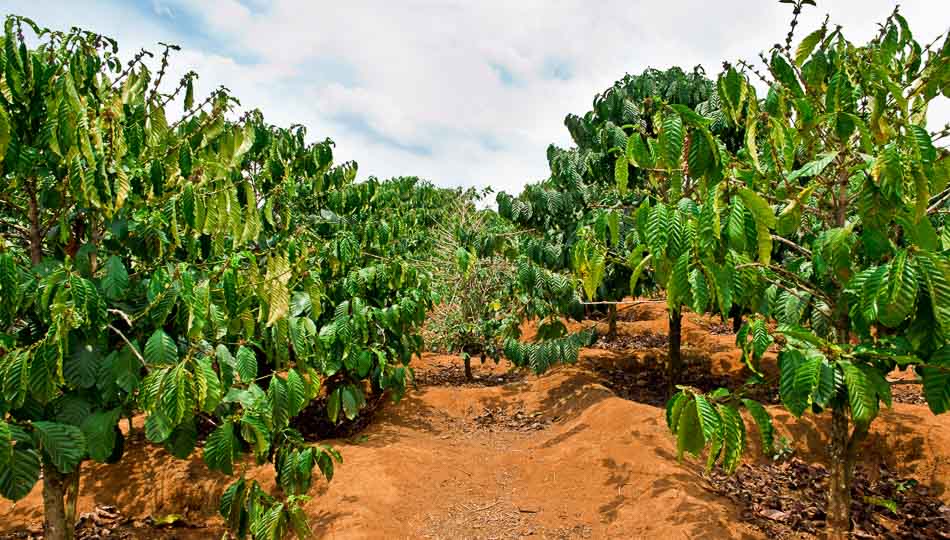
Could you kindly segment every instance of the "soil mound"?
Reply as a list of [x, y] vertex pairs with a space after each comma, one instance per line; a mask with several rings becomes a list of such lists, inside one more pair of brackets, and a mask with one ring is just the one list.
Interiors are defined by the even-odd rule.
[[[585, 349], [577, 365], [561, 366], [540, 377], [514, 371], [505, 363], [474, 364], [475, 381], [458, 380], [461, 358], [428, 353], [415, 363], [417, 386], [399, 403], [382, 402], [369, 424], [356, 435], [330, 441], [344, 456], [332, 483], [319, 486], [305, 507], [318, 538], [353, 538], [721, 538], [808, 537], [817, 526], [807, 515], [798, 519], [804, 526], [780, 529], [762, 511], [797, 511], [794, 503], [779, 506], [742, 495], [781, 487], [767, 480], [795, 476], [768, 468], [778, 466], [763, 458], [748, 458], [741, 474], [728, 478], [705, 476], [699, 461], [676, 462], [675, 442], [666, 429], [662, 387], [641, 394], [642, 404], [619, 396], [638, 398], [633, 389], [657, 386], [651, 364], [663, 364], [663, 353], [652, 336], [668, 333], [664, 305], [645, 304], [624, 312], [618, 325], [619, 345], [601, 341], [598, 348]], [[181, 461], [145, 443], [140, 421], [135, 426], [122, 462], [114, 466], [87, 465], [82, 478], [79, 514], [105, 511], [123, 516], [115, 538], [211, 538], [222, 533], [216, 500], [230, 479], [208, 471], [198, 456]], [[899, 403], [883, 413], [864, 449], [864, 484], [867, 496], [906, 504], [893, 493], [895, 481], [915, 480], [914, 489], [925, 486], [926, 496], [906, 494], [908, 504], [927, 509], [927, 518], [936, 520], [950, 501], [950, 424], [921, 405]], [[732, 335], [712, 331], [720, 321], [684, 315], [684, 353], [704, 381], [741, 383], [745, 376]], [[780, 437], [787, 437], [786, 455], [808, 469], [811, 481], [820, 483], [825, 443], [816, 429], [824, 418], [794, 419], [778, 406], [770, 406]], [[0, 501], [0, 537], [28, 537], [37, 531], [42, 518], [40, 487], [16, 505]], [[246, 474], [274, 489], [273, 468], [247, 462]], [[899, 514], [880, 507], [861, 520], [892, 526]], [[763, 362], [766, 372], [775, 355], [769, 353]], [[781, 488], [783, 497], [796, 490]]]

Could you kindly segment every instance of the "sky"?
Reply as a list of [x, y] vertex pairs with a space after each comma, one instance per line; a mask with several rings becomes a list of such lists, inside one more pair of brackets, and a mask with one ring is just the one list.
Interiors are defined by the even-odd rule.
[[[175, 81], [188, 69], [199, 72], [198, 97], [224, 84], [238, 97], [245, 109], [260, 108], [269, 122], [279, 125], [304, 124], [311, 140], [334, 139], [336, 161], [357, 160], [360, 177], [420, 176], [442, 186], [487, 186], [515, 193], [548, 175], [546, 149], [549, 144], [571, 145], [563, 117], [589, 111], [594, 96], [628, 73], [677, 65], [687, 70], [701, 63], [712, 78], [720, 71], [722, 61], [757, 60], [758, 53], [785, 39], [791, 8], [774, 0], [373, 0], [3, 0], [0, 11], [30, 16], [42, 26], [60, 29], [78, 26], [115, 38], [127, 58], [143, 47], [160, 53], [158, 42], [177, 43], [183, 49], [172, 57], [168, 80]], [[818, 0], [818, 7], [806, 7], [798, 27], [800, 38], [819, 26], [827, 12], [855, 43], [868, 39], [895, 6], [892, 0]], [[900, 7], [919, 41], [927, 43], [950, 26], [950, 0], [904, 0]], [[931, 111], [931, 123], [950, 121], [950, 107], [945, 100]]]

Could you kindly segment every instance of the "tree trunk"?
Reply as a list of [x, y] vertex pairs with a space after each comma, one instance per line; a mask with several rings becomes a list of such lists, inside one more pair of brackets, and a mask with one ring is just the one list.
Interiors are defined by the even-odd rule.
[[853, 475], [854, 460], [848, 456], [849, 436], [849, 421], [846, 412], [840, 407], [835, 407], [832, 411], [831, 437], [829, 450], [831, 473], [829, 480], [829, 487], [827, 513], [827, 527], [829, 540], [843, 540], [847, 538], [851, 525], [850, 515], [851, 497], [850, 487]]
[[471, 381], [473, 378], [471, 368], [471, 359], [470, 355], [466, 354], [463, 357], [464, 365], [465, 377], [467, 381]]
[[851, 489], [854, 478], [854, 469], [857, 461], [860, 445], [867, 438], [869, 426], [865, 424], [856, 424], [849, 436], [849, 420], [846, 411], [840, 407], [832, 409], [832, 429], [830, 446], [831, 472], [829, 487], [827, 518], [828, 538], [832, 540], [847, 540], [851, 526], [850, 510], [851, 502]]
[[90, 254], [89, 258], [90, 264], [90, 271], [93, 275], [97, 272], [98, 266], [98, 256], [97, 252], [100, 238], [96, 231], [96, 226], [94, 220], [90, 217], [90, 240], [94, 248]]
[[733, 316], [732, 326], [733, 328], [733, 333], [738, 333], [742, 326], [743, 322], [742, 313], [740, 309], [736, 309]]
[[73, 539], [73, 532], [77, 521], [76, 514], [79, 492], [80, 468], [78, 464], [73, 471], [65, 476], [65, 500], [64, 504], [66, 521], [69, 533], [68, 537]]
[[45, 540], [72, 540], [74, 536], [76, 501], [78, 494], [78, 469], [69, 474], [64, 474], [58, 471], [55, 466], [49, 463], [44, 463], [43, 472], [44, 535]]
[[31, 261], [34, 266], [42, 262], [42, 245], [41, 230], [39, 220], [39, 212], [38, 203], [35, 190], [35, 180], [27, 180], [27, 187], [29, 198], [28, 218], [30, 222], [29, 236]]
[[616, 337], [617, 329], [617, 308], [616, 304], [612, 304], [609, 306], [608, 317], [608, 338], [612, 340]]
[[668, 360], [668, 384], [669, 394], [672, 395], [676, 385], [679, 381], [682, 369], [681, 348], [682, 314], [681, 309], [676, 309], [669, 312]]

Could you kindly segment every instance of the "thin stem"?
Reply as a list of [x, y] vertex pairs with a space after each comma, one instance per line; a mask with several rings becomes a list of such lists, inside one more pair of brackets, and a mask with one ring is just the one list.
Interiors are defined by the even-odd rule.
[[[803, 280], [794, 274], [788, 271], [783, 268], [772, 265], [767, 265], [760, 263], [747, 263], [736, 266], [736, 270], [752, 267], [762, 268], [774, 272], [787, 280], [794, 283], [799, 289], [825, 301], [830, 307], [834, 303], [825, 295], [813, 289]], [[771, 280], [770, 281], [783, 288], [779, 283]], [[785, 289], [791, 291], [791, 289]]]
[[139, 352], [136, 347], [132, 344], [122, 331], [117, 328], [111, 324], [108, 324], [107, 327], [117, 333], [122, 340], [128, 345], [130, 349], [133, 353], [140, 361], [145, 368], [148, 369], [148, 366], [143, 356]]
[[947, 188], [942, 192], [934, 197], [932, 200], [934, 201], [931, 205], [927, 210], [927, 214], [930, 214], [934, 212], [944, 203], [950, 198], [950, 188]]
[[771, 235], [771, 238], [774, 240], [784, 244], [796, 250], [810, 258], [812, 255], [811, 251], [783, 237], [776, 235]]

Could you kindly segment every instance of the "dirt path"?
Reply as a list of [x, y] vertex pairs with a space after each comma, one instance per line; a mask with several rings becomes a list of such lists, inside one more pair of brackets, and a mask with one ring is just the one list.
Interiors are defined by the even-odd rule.
[[[397, 407], [390, 407], [367, 433], [364, 443], [342, 448], [347, 461], [323, 498], [313, 501], [314, 507], [342, 507], [355, 503], [356, 509], [333, 520], [324, 531], [331, 537], [517, 538], [536, 534], [538, 538], [737, 537], [752, 533], [739, 526], [727, 502], [700, 489], [693, 472], [676, 464], [673, 447], [658, 409], [616, 398], [585, 369], [565, 368], [545, 377], [493, 387], [429, 387], [409, 396]], [[455, 358], [429, 356], [425, 362], [433, 367], [458, 362]]]
[[[636, 366], [655, 361], [662, 352], [638, 342], [622, 350], [587, 348], [579, 365], [560, 367], [541, 377], [507, 373], [506, 366], [476, 366], [477, 384], [462, 384], [459, 358], [428, 354], [415, 365], [421, 386], [397, 404], [386, 404], [366, 430], [349, 440], [333, 441], [345, 458], [332, 482], [318, 489], [306, 507], [317, 537], [330, 538], [673, 538], [766, 538], [764, 533], [743, 521], [739, 506], [706, 488], [697, 463], [677, 463], [675, 445], [666, 428], [663, 408], [619, 398], [603, 374], [624, 373], [637, 380]], [[208, 472], [197, 456], [184, 462], [143, 444], [139, 433], [119, 466], [88, 466], [82, 479], [80, 513], [109, 504], [139, 523], [175, 514], [194, 527], [164, 530], [141, 527], [129, 531], [131, 538], [208, 538], [221, 535], [215, 511], [217, 497], [229, 479]], [[891, 462], [932, 487], [947, 503], [950, 470], [950, 421], [932, 416], [924, 405], [898, 404], [879, 421], [865, 453], [871, 458]], [[734, 376], [738, 368], [732, 335], [710, 335], [706, 320], [686, 318], [687, 357], [712, 358], [712, 370], [703, 377]], [[775, 406], [773, 410], [781, 433], [794, 435], [796, 456], [814, 460], [823, 460], [824, 443], [804, 421], [794, 420]], [[41, 495], [38, 488], [15, 507], [0, 501], [0, 533], [39, 527]], [[647, 332], [665, 333], [665, 314], [647, 305], [620, 323], [622, 335], [643, 337]], [[273, 472], [270, 467], [249, 466], [247, 474], [273, 487]]]

